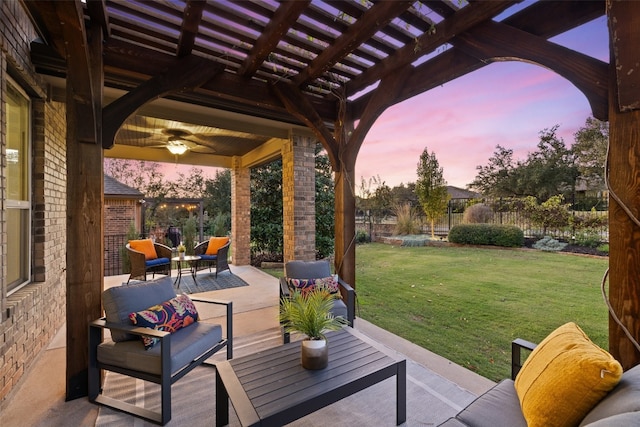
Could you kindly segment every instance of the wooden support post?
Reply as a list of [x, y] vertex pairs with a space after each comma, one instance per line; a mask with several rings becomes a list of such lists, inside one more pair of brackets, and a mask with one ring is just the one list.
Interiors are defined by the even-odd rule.
[[[638, 57], [637, 44], [640, 40], [640, 3], [632, 2], [612, 1], [607, 3], [611, 35], [612, 51], [609, 103], [610, 138], [609, 163], [610, 205], [609, 210], [610, 248], [609, 263], [610, 267], [608, 295], [615, 314], [634, 339], [640, 341], [640, 226], [633, 220], [640, 217], [640, 128], [640, 93], [637, 89], [640, 85], [640, 75], [637, 71]], [[640, 353], [610, 314], [609, 321], [609, 350], [626, 370], [640, 363]]]
[[[66, 314], [67, 321], [66, 346], [67, 355], [66, 376], [66, 401], [87, 395], [88, 389], [87, 377], [88, 361], [88, 323], [99, 317], [101, 313], [101, 294], [103, 286], [103, 260], [104, 256], [103, 231], [103, 165], [102, 146], [98, 144], [79, 143], [75, 136], [76, 120], [75, 109], [67, 109], [67, 251], [66, 255], [67, 275]], [[66, 97], [73, 97], [71, 84]]]
[[[88, 326], [90, 322], [100, 317], [102, 312], [101, 295], [103, 288], [104, 266], [104, 227], [103, 223], [104, 201], [103, 154], [101, 140], [101, 116], [98, 115], [92, 125], [94, 129], [88, 133], [96, 135], [92, 143], [80, 143], [77, 131], [80, 127], [78, 122], [85, 119], [85, 115], [79, 112], [74, 101], [78, 80], [82, 79], [84, 74], [77, 75], [74, 69], [69, 69], [66, 97], [67, 138], [67, 215], [66, 264], [67, 268], [66, 317], [67, 321], [66, 346], [66, 400], [71, 400], [88, 395]], [[95, 111], [102, 112], [102, 98], [104, 77], [102, 59], [102, 29], [96, 25], [90, 31], [90, 71], [93, 97], [92, 106]]]

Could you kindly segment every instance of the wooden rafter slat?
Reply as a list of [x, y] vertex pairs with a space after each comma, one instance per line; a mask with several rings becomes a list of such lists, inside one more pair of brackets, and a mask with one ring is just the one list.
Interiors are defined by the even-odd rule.
[[184, 12], [184, 19], [181, 27], [179, 40], [178, 43], [177, 56], [182, 57], [191, 53], [193, 49], [201, 20], [203, 11], [206, 4], [206, 0], [187, 0]]
[[[379, 32], [399, 42], [403, 45], [408, 43], [415, 37], [404, 29], [390, 21], [386, 26], [379, 29]], [[342, 11], [352, 16], [357, 20], [361, 18], [368, 9], [367, 3], [358, 2], [332, 1], [331, 0], [326, 3], [335, 5], [337, 7], [339, 6]], [[368, 44], [375, 42], [384, 47], [386, 53], [391, 54], [396, 50], [397, 44], [391, 43], [386, 40], [385, 37], [381, 37], [376, 34], [371, 37], [371, 39]], [[399, 15], [398, 18], [406, 13], [406, 11]]]
[[383, 27], [395, 17], [411, 6], [412, 1], [400, 0], [392, 2], [380, 2], [373, 5], [357, 22], [350, 26], [348, 30], [335, 40], [335, 42], [312, 61], [310, 65], [293, 79], [296, 86], [302, 86], [323, 73], [342, 58], [355, 49], [366, 40], [368, 40], [379, 28]]
[[[321, 24], [325, 25], [329, 29], [333, 30], [333, 33], [321, 30], [325, 35], [331, 42], [341, 34], [342, 34], [348, 30], [351, 24], [347, 23], [344, 18], [336, 17], [328, 11], [318, 7], [312, 4], [312, 5], [305, 13], [305, 15]], [[390, 54], [393, 50], [393, 47], [372, 38], [366, 42], [372, 50], [377, 50], [385, 55], [379, 54], [375, 57], [368, 51], [361, 47], [358, 47], [355, 51], [364, 58], [376, 63], [382, 56]]]
[[252, 75], [277, 46], [279, 42], [302, 12], [308, 5], [310, 1], [293, 0], [281, 3], [261, 35], [256, 41], [251, 51], [237, 72], [242, 76]]

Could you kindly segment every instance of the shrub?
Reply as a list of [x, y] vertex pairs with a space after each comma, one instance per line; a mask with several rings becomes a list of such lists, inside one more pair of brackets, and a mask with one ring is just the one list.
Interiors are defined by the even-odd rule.
[[518, 227], [510, 225], [472, 224], [464, 224], [453, 226], [450, 231], [448, 238], [449, 242], [463, 244], [484, 245], [488, 245], [508, 247], [521, 247], [524, 243], [524, 233]]
[[598, 232], [591, 230], [577, 232], [574, 237], [575, 244], [586, 247], [595, 248], [599, 246], [601, 242], [601, 238]]
[[370, 242], [370, 238], [367, 232], [363, 230], [357, 230], [356, 233], [355, 237], [356, 243], [365, 243]]
[[410, 235], [419, 233], [420, 229], [420, 226], [415, 209], [411, 207], [407, 202], [406, 204], [398, 205], [393, 209], [397, 219], [395, 229], [395, 234], [400, 235]]
[[478, 203], [469, 207], [464, 211], [463, 218], [463, 223], [469, 224], [488, 223], [492, 222], [493, 216], [493, 210], [488, 206], [482, 203]]
[[566, 247], [567, 243], [560, 242], [550, 236], [546, 236], [536, 242], [532, 246], [533, 248], [544, 251], [560, 251]]

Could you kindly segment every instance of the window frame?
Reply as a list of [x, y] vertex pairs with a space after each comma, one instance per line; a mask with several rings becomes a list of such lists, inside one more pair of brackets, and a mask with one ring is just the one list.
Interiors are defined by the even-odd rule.
[[[8, 165], [3, 166], [3, 172], [7, 185], [5, 196], [4, 234], [8, 236], [10, 230], [9, 217], [9, 210], [14, 210], [23, 215], [22, 222], [23, 227], [20, 227], [19, 235], [21, 242], [19, 248], [20, 253], [18, 270], [20, 271], [18, 279], [11, 283], [6, 276], [7, 295], [14, 293], [31, 282], [32, 272], [32, 232], [31, 228], [32, 216], [32, 200], [33, 196], [32, 185], [32, 160], [33, 138], [32, 126], [33, 114], [32, 101], [24, 89], [11, 77], [7, 76], [6, 83], [4, 108], [6, 120], [8, 120], [9, 90], [15, 91], [25, 102], [25, 106], [19, 106], [26, 109], [27, 118], [24, 130], [26, 134], [24, 148], [26, 155], [24, 159], [26, 170], [20, 172], [20, 179], [24, 179], [25, 199], [9, 199]], [[6, 137], [3, 155], [7, 157], [6, 149], [9, 145], [7, 123], [3, 123]], [[13, 250], [10, 246], [9, 238], [5, 246], [7, 253]], [[5, 272], [8, 276], [9, 258], [5, 255], [7, 266]]]

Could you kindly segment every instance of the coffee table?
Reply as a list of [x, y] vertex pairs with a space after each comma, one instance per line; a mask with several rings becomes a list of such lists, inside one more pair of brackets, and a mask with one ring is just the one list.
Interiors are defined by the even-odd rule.
[[188, 271], [191, 275], [193, 279], [195, 284], [197, 285], [196, 278], [196, 264], [194, 264], [202, 258], [198, 256], [185, 255], [184, 257], [174, 257], [170, 260], [177, 263], [177, 277], [174, 283], [175, 286], [179, 288], [182, 276], [183, 270]]
[[[362, 340], [359, 332], [346, 326], [340, 331], [327, 334], [329, 345], [329, 364], [324, 370], [305, 370], [300, 363], [300, 342], [294, 342], [235, 359], [216, 363], [216, 427], [227, 425], [229, 421], [229, 400], [233, 406], [242, 426], [282, 426], [393, 376], [396, 376], [396, 425], [406, 422], [406, 359], [399, 360], [393, 355], [384, 353]], [[369, 402], [373, 405], [378, 402]]]

